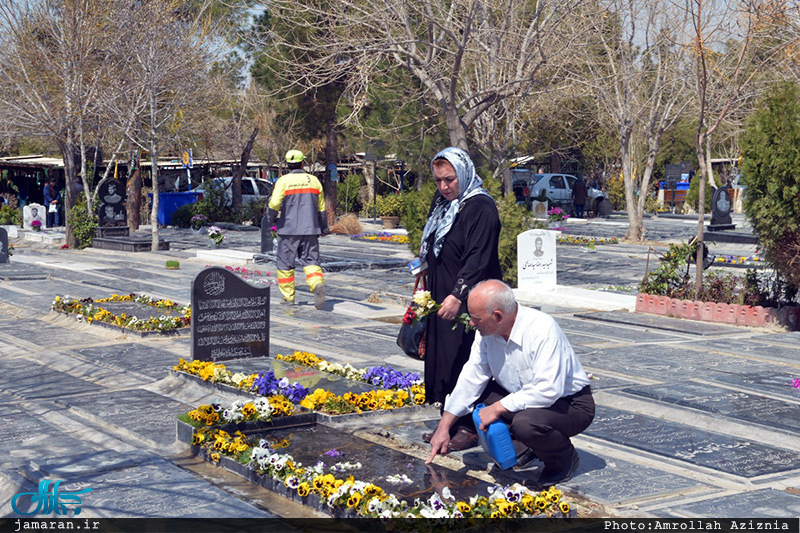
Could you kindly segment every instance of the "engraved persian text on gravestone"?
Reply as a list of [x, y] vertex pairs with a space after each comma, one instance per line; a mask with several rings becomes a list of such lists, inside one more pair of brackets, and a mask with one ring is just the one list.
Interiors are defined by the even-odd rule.
[[211, 267], [200, 272], [195, 278], [192, 285], [192, 301], [191, 342], [192, 358], [198, 360], [213, 361], [253, 357], [269, 356], [269, 287], [254, 287], [233, 273], [218, 267]]

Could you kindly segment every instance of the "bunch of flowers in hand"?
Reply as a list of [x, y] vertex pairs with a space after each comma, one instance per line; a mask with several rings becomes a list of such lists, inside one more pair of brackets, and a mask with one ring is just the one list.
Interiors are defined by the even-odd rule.
[[209, 220], [207, 216], [202, 214], [197, 214], [192, 216], [190, 220], [190, 224], [193, 230], [198, 230], [203, 227], [207, 224]]
[[224, 234], [222, 232], [221, 228], [214, 226], [210, 226], [207, 231], [209, 238], [213, 241], [215, 246], [220, 246], [225, 238]]
[[547, 211], [548, 216], [551, 223], [560, 223], [567, 220], [569, 217], [569, 215], [559, 207], [554, 207]]
[[412, 303], [408, 308], [403, 318], [403, 322], [408, 325], [414, 325], [424, 318], [431, 314], [436, 313], [441, 308], [441, 304], [437, 303], [432, 297], [430, 291], [424, 290], [418, 290], [412, 297]]

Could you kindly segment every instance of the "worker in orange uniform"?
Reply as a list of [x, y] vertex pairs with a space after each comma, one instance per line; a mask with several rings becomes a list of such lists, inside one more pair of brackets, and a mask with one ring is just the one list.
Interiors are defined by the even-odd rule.
[[323, 273], [320, 266], [318, 237], [329, 233], [323, 188], [317, 177], [303, 170], [304, 154], [298, 150], [289, 150], [285, 156], [290, 172], [281, 177], [275, 184], [271, 198], [268, 204], [268, 219], [270, 226], [276, 225], [279, 238], [276, 258], [277, 266], [278, 288], [283, 298], [281, 304], [295, 305], [294, 264], [302, 265], [306, 278], [306, 282], [314, 295], [314, 304], [316, 309], [321, 309], [325, 301]]

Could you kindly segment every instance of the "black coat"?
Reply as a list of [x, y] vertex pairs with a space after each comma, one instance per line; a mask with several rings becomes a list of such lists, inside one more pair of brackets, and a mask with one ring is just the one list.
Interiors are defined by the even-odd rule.
[[[462, 301], [459, 314], [467, 312], [467, 298], [469, 290], [477, 283], [485, 279], [502, 279], [498, 253], [498, 245], [500, 230], [499, 216], [494, 201], [488, 195], [479, 195], [469, 199], [464, 203], [443, 243], [442, 250], [437, 258], [433, 253], [433, 233], [429, 238], [427, 258], [428, 272], [428, 287], [435, 301], [441, 303], [451, 293]], [[468, 359], [475, 332], [467, 334], [461, 324], [453, 331], [451, 322], [434, 315], [428, 318], [425, 364], [426, 399], [427, 403], [444, 402], [445, 396], [452, 391], [462, 368]], [[431, 210], [440, 196], [437, 191]]]

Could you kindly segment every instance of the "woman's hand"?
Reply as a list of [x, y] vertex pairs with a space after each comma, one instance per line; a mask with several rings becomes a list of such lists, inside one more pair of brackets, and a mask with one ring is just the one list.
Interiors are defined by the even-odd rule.
[[453, 295], [448, 295], [442, 303], [437, 315], [441, 318], [445, 320], [451, 320], [456, 317], [461, 306], [461, 301]]

